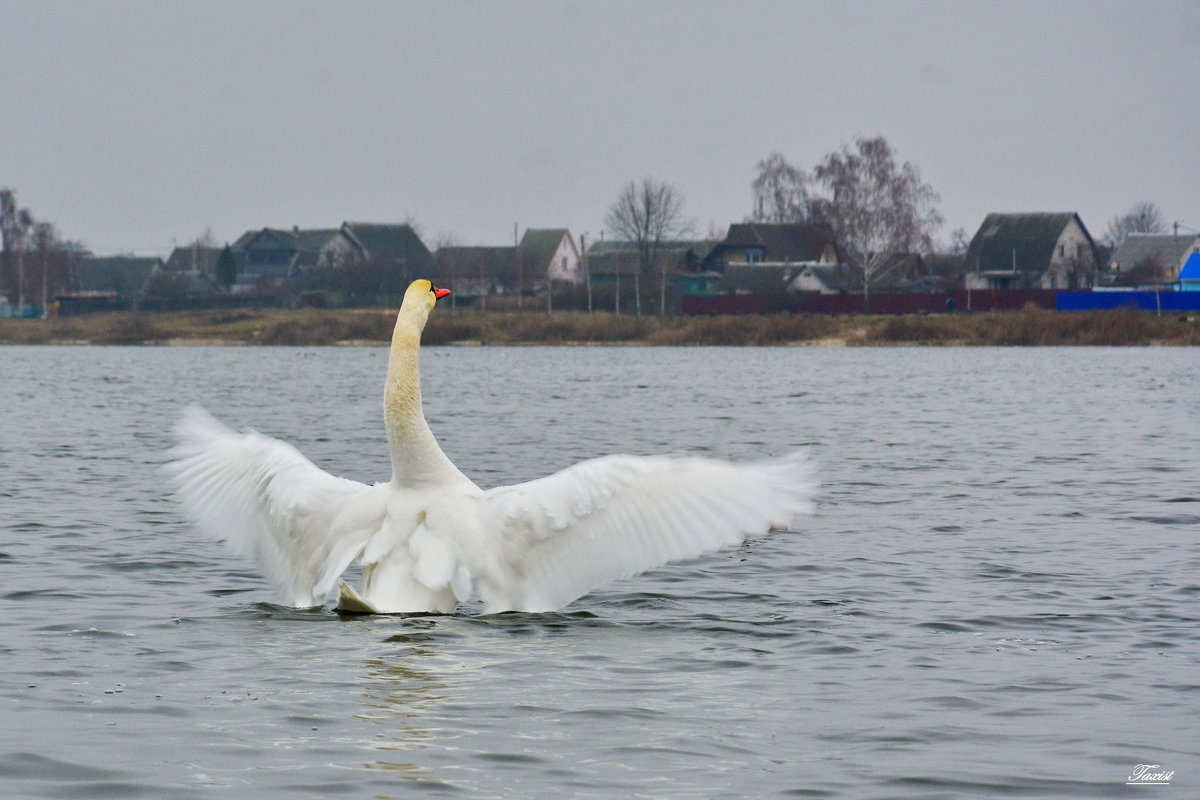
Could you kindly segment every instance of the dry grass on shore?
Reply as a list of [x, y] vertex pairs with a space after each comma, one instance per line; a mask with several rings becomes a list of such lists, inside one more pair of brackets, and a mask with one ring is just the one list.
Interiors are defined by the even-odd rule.
[[[1158, 316], [1132, 309], [1062, 313], [1029, 307], [1021, 311], [921, 316], [795, 316], [636, 317], [608, 313], [558, 312], [483, 312], [440, 309], [431, 319], [424, 338], [425, 344], [475, 343], [487, 345], [522, 344], [602, 344], [689, 345], [793, 345], [797, 344], [1022, 346], [1045, 345], [1200, 345], [1200, 319], [1177, 316]], [[384, 344], [390, 339], [395, 310], [246, 310], [200, 312], [103, 314], [45, 320], [0, 319], [0, 344], [236, 344], [313, 346], [351, 343]]]

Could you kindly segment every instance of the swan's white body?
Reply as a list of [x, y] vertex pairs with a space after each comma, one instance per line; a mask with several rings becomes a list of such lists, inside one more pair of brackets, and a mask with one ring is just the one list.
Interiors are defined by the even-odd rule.
[[385, 419], [393, 469], [391, 481], [370, 486], [324, 473], [288, 444], [251, 431], [233, 432], [196, 406], [185, 413], [170, 470], [186, 512], [203, 529], [258, 561], [275, 587], [295, 607], [319, 606], [337, 594], [340, 576], [355, 561], [364, 567], [361, 593], [342, 584], [340, 606], [363, 612], [452, 612], [460, 602], [478, 595], [488, 612], [556, 610], [613, 578], [633, 575], [669, 561], [692, 558], [784, 524], [811, 508], [811, 468], [802, 453], [771, 461], [740, 464], [697, 458], [611, 456], [583, 462], [544, 479], [483, 491], [457, 469], [439, 447], [422, 413], [418, 366], [419, 338], [436, 297], [428, 281], [416, 281], [407, 291], [394, 330], [385, 391]]

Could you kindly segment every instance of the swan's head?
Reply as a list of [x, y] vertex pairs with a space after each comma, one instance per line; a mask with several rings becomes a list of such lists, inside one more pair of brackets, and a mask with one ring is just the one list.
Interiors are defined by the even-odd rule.
[[412, 282], [406, 291], [402, 302], [401, 311], [417, 312], [425, 319], [435, 305], [437, 300], [450, 294], [450, 290], [436, 287], [427, 279], [419, 279]]

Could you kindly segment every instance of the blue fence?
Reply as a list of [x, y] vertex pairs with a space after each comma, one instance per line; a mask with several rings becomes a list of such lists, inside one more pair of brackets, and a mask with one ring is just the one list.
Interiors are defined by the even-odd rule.
[[1180, 291], [1155, 292], [1150, 291], [1062, 291], [1058, 293], [1056, 308], [1060, 311], [1079, 311], [1112, 309], [1132, 306], [1142, 310], [1170, 312], [1183, 311], [1200, 311], [1200, 292]]

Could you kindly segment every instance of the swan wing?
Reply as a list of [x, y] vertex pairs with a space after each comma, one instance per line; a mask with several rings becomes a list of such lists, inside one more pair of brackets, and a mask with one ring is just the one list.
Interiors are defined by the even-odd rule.
[[177, 430], [179, 440], [167, 468], [186, 514], [205, 533], [228, 544], [233, 551], [256, 558], [275, 589], [297, 608], [320, 605], [335, 588], [336, 581], [382, 523], [386, 510], [386, 496], [377, 488], [325, 473], [287, 443], [251, 431], [233, 432], [200, 407], [187, 408]]
[[490, 579], [481, 582], [480, 590], [489, 610], [545, 611], [559, 609], [595, 587], [615, 578], [631, 576], [667, 562], [691, 558], [743, 540], [746, 535], [790, 525], [796, 516], [811, 511], [815, 474], [804, 452], [782, 458], [741, 464], [701, 458], [610, 456], [583, 462], [547, 477], [522, 484], [494, 489], [484, 493], [483, 521], [495, 564]]

